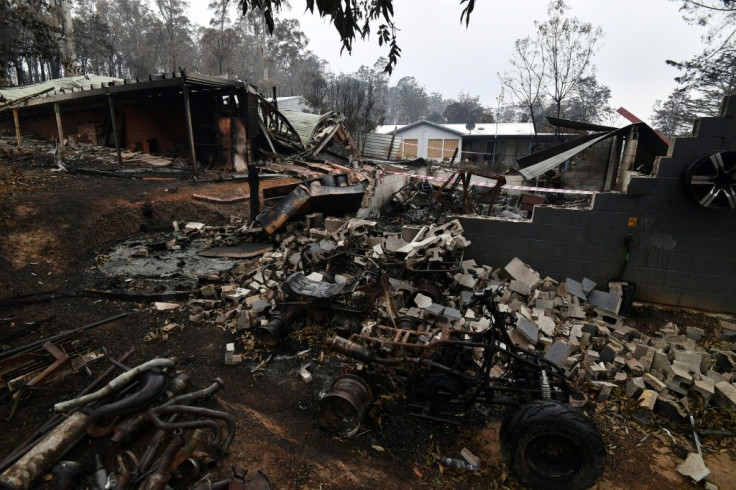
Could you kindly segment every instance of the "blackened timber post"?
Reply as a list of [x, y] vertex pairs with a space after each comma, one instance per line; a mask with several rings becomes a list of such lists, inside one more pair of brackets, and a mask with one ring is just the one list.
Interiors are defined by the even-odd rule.
[[108, 100], [110, 112], [111, 122], [113, 133], [117, 157], [117, 161], [119, 165], [122, 165], [121, 149], [120, 144], [120, 137], [117, 124], [115, 109], [115, 105], [114, 100], [112, 94], [108, 94]]
[[54, 105], [54, 109], [55, 113], [58, 132], [59, 138], [59, 147], [61, 152], [63, 152], [63, 132], [61, 119], [60, 112], [60, 107], [57, 101]]
[[21, 134], [19, 120], [19, 113], [17, 108], [13, 108], [13, 115], [16, 134], [17, 144], [19, 148], [21, 145]]
[[189, 149], [190, 162], [192, 166], [193, 175], [196, 175], [197, 171], [197, 166], [195, 149], [190, 104], [189, 90], [186, 84], [182, 85], [184, 101], [184, 105], [187, 129], [187, 133]]

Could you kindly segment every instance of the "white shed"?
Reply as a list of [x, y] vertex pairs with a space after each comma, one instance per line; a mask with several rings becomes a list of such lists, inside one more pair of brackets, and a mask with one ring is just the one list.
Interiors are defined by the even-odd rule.
[[380, 126], [376, 129], [376, 133], [391, 134], [395, 130], [402, 140], [398, 156], [399, 159], [407, 159], [419, 157], [427, 159], [440, 160], [450, 160], [457, 149], [458, 155], [462, 150], [462, 132], [444, 126], [430, 121], [423, 120], [412, 124], [391, 126], [391, 125]]
[[276, 101], [277, 101], [279, 111], [280, 110], [285, 110], [297, 112], [313, 112], [311, 107], [304, 97], [300, 96], [290, 96], [286, 97], [277, 97]]

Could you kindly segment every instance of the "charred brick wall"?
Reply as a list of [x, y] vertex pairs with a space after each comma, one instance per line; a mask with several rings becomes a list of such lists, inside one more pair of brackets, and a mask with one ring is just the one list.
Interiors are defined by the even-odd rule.
[[[132, 98], [116, 102], [116, 117], [121, 139], [121, 146], [127, 149], [158, 153], [179, 152], [186, 155], [187, 142], [186, 121], [182, 96], [159, 96], [149, 97], [142, 95], [139, 99]], [[108, 105], [106, 99], [103, 103], [91, 104], [81, 101], [68, 101], [60, 104], [60, 111], [64, 137], [79, 134], [81, 126], [92, 124], [104, 128], [110, 121]], [[19, 119], [22, 136], [33, 136], [50, 140], [58, 140], [58, 132], [53, 104], [19, 109]], [[0, 121], [0, 130], [11, 135], [16, 134], [11, 111], [6, 111]], [[108, 146], [113, 144], [111, 127]]]
[[[683, 182], [683, 175], [689, 165], [702, 156], [717, 151], [736, 151], [736, 97], [729, 97], [724, 104], [722, 117], [697, 120], [692, 137], [674, 139], [666, 156], [659, 158], [652, 176], [632, 178], [625, 193], [597, 193], [590, 209], [581, 210], [547, 206], [536, 206], [531, 221], [516, 221], [470, 217], [460, 217], [467, 238], [473, 241], [465, 256], [489, 265], [502, 266], [517, 256], [541, 273], [557, 279], [587, 277], [603, 285], [614, 277], [638, 283], [637, 299], [642, 301], [736, 313], [736, 289], [733, 285], [736, 272], [736, 209], [717, 210], [701, 206], [687, 192], [687, 182]], [[627, 241], [630, 247], [627, 261]]]

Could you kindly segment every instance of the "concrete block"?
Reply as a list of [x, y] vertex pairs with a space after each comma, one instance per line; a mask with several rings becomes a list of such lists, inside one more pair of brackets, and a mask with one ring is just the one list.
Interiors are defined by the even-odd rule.
[[589, 378], [593, 380], [607, 377], [609, 371], [603, 363], [597, 362], [599, 363], [592, 363], [587, 367], [586, 372]]
[[692, 390], [698, 393], [707, 401], [715, 394], [715, 383], [709, 378], [705, 377], [700, 380], [694, 382]]
[[733, 384], [726, 382], [720, 382], [715, 384], [715, 399], [720, 405], [731, 408], [736, 408], [736, 388]]
[[590, 279], [586, 277], [584, 277], [582, 283], [582, 287], [583, 291], [586, 295], [593, 291], [596, 285], [596, 283]]
[[681, 384], [689, 386], [693, 383], [693, 378], [688, 372], [673, 366], [672, 371], [672, 376], [675, 381]]
[[635, 377], [628, 381], [625, 387], [625, 392], [629, 397], [638, 399], [641, 394], [647, 389], [641, 377]]
[[606, 292], [597, 290], [592, 290], [586, 300], [591, 304], [607, 312], [616, 314], [619, 310], [622, 300], [620, 296]]
[[612, 362], [614, 358], [622, 352], [623, 346], [615, 342], [610, 342], [601, 350], [600, 355], [600, 361], [605, 362]]
[[659, 393], [663, 391], [667, 388], [665, 383], [660, 380], [651, 374], [647, 373], [642, 376], [642, 379], [645, 385]]
[[515, 292], [524, 296], [529, 296], [532, 290], [533, 286], [532, 284], [522, 281], [514, 279], [510, 281], [509, 288], [511, 291]]
[[704, 330], [700, 328], [692, 327], [686, 327], [686, 336], [696, 341], [700, 341], [704, 333]]
[[517, 322], [517, 329], [527, 340], [533, 344], [537, 343], [539, 332], [539, 328], [531, 322], [525, 318], [519, 315]]
[[638, 398], [639, 406], [648, 410], [653, 411], [657, 400], [658, 396], [657, 392], [653, 390], [645, 389]]
[[539, 316], [537, 319], [537, 325], [542, 332], [546, 335], [551, 337], [554, 336], [555, 328], [556, 330], [556, 325], [555, 321], [551, 318], [547, 316]]
[[548, 360], [554, 364], [558, 366], [562, 366], [567, 359], [571, 351], [570, 347], [565, 343], [561, 341], [555, 341], [545, 354], [544, 358]]
[[636, 376], [642, 375], [644, 371], [643, 367], [637, 360], [632, 358], [626, 360], [626, 364], [627, 370]]
[[603, 381], [604, 382], [594, 382], [592, 383], [600, 388], [597, 399], [598, 402], [604, 402], [608, 400], [613, 389], [617, 387], [617, 385], [612, 383]]
[[689, 453], [686, 460], [676, 467], [677, 471], [684, 476], [691, 478], [695, 482], [699, 482], [705, 478], [710, 474], [710, 470], [706, 466], [702, 457], [697, 453]]
[[528, 351], [532, 345], [529, 341], [524, 335], [519, 332], [519, 328], [517, 327], [509, 331], [509, 336], [512, 342], [517, 346]]
[[414, 302], [418, 308], [425, 309], [432, 305], [432, 299], [429, 297], [420, 293], [419, 293], [414, 297]]
[[566, 283], [566, 289], [567, 293], [577, 297], [582, 300], [586, 300], [586, 295], [583, 290], [583, 284], [570, 278], [566, 278], [565, 285]]
[[513, 258], [503, 269], [515, 280], [524, 282], [530, 285], [529, 287], [531, 288], [537, 285], [541, 281], [541, 277], [537, 272], [517, 258]]

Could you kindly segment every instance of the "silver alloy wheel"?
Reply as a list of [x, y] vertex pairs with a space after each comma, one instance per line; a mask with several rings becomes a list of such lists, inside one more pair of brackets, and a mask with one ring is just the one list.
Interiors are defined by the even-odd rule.
[[714, 153], [700, 158], [687, 167], [683, 175], [683, 182], [689, 194], [703, 207], [716, 210], [729, 209], [736, 209], [736, 151]]

